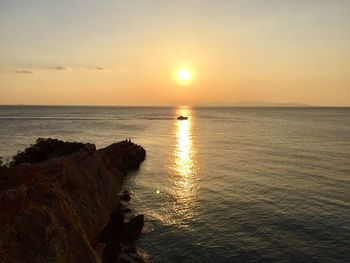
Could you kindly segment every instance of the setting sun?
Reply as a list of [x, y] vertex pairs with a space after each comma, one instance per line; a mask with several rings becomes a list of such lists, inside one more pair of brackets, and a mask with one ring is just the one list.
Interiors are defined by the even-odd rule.
[[195, 78], [195, 71], [193, 68], [193, 67], [186, 63], [187, 64], [182, 64], [176, 67], [176, 68], [174, 71], [174, 78], [177, 83], [178, 84], [184, 86], [190, 85], [194, 80]]
[[189, 79], [191, 75], [189, 70], [185, 68], [184, 68], [180, 70], [178, 76], [180, 80], [185, 81], [189, 80]]

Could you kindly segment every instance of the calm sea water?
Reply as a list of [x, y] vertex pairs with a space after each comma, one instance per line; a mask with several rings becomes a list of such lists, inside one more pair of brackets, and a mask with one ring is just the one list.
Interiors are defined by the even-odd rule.
[[[149, 108], [133, 107], [14, 107], [0, 106], [0, 156], [7, 158], [32, 143], [39, 137], [53, 137], [75, 141], [92, 142], [101, 147], [129, 137], [147, 149], [147, 158], [139, 171], [130, 175], [125, 187], [134, 195], [130, 205], [136, 213], [143, 213], [146, 217], [145, 233], [136, 243], [149, 254], [152, 262], [350, 262], [350, 108]], [[188, 121], [176, 121], [178, 115], [190, 116]]]

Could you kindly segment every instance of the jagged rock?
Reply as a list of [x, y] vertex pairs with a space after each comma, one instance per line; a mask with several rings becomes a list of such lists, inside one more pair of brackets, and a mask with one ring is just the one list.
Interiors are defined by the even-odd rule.
[[[121, 247], [122, 249], [122, 244], [129, 243], [135, 240], [142, 232], [144, 224], [144, 215], [138, 215], [130, 220], [130, 221], [124, 224], [124, 217], [122, 221], [113, 221], [111, 220], [107, 226], [101, 233], [98, 237], [98, 241], [103, 242], [107, 245], [106, 246], [103, 252], [103, 263], [113, 263], [125, 262], [125, 258], [130, 257], [132, 258], [133, 253], [128, 253], [124, 250], [123, 252], [124, 256], [120, 258]], [[145, 262], [147, 261], [136, 261], [134, 260], [130, 262]], [[134, 257], [142, 260], [143, 257]], [[119, 211], [121, 214], [123, 213]]]
[[[93, 145], [89, 144], [71, 146], [67, 148], [69, 153], [56, 152], [53, 156], [49, 154], [38, 161], [31, 163], [21, 161], [13, 167], [0, 170], [0, 262], [101, 262], [101, 251], [95, 252], [96, 246], [91, 245], [96, 236], [104, 229], [110, 218], [110, 214], [119, 202], [118, 194], [121, 190], [124, 173], [138, 167], [145, 158], [145, 149], [130, 142], [123, 141], [99, 150]], [[99, 244], [99, 250], [105, 245]]]
[[122, 240], [128, 242], [135, 240], [142, 232], [142, 231], [144, 224], [144, 215], [137, 215], [136, 217], [132, 218], [129, 222], [125, 223], [122, 229]]
[[119, 210], [115, 210], [117, 211], [113, 211], [110, 216], [110, 219], [113, 224], [122, 224], [124, 222], [125, 218], [124, 213]]
[[128, 191], [122, 191], [124, 192], [120, 194], [120, 198], [122, 201], [126, 201], [126, 202], [130, 201], [131, 197]]
[[103, 252], [102, 261], [104, 263], [116, 263], [121, 250], [121, 246], [119, 241], [114, 241], [116, 242], [108, 242]]
[[145, 251], [139, 248], [137, 248], [133, 246], [125, 246], [123, 247], [122, 247], [118, 258], [117, 261], [119, 263], [129, 263], [131, 262], [136, 263], [134, 262], [141, 263], [145, 263], [150, 262], [148, 255]]

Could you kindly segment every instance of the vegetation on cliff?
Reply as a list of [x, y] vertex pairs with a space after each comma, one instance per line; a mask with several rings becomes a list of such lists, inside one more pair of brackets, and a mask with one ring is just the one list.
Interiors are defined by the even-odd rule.
[[79, 150], [84, 147], [84, 143], [70, 142], [64, 141], [56, 139], [48, 138], [38, 138], [34, 144], [27, 148], [23, 151], [18, 152], [13, 158], [13, 160], [9, 163], [10, 167], [14, 167], [21, 163], [26, 163], [24, 162], [33, 163], [41, 162], [50, 158], [57, 157], [70, 154], [75, 152]]

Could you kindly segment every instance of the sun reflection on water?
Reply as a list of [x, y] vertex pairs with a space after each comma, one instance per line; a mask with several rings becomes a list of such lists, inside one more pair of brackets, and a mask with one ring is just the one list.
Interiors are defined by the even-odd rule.
[[182, 121], [177, 121], [177, 133], [176, 131], [177, 139], [177, 145], [174, 153], [175, 157], [176, 169], [177, 173], [183, 177], [190, 176], [193, 165], [193, 148], [191, 134], [191, 120], [186, 120]]
[[196, 154], [193, 139], [193, 120], [191, 116], [191, 109], [182, 107], [177, 110], [177, 116], [181, 115], [190, 117], [186, 120], [176, 120], [174, 132], [176, 140], [171, 162], [172, 174], [174, 182], [174, 187], [171, 191], [172, 196], [175, 221], [179, 226], [186, 226], [186, 222], [195, 216], [196, 212], [196, 203], [198, 187], [197, 183], [198, 167], [196, 160]]

